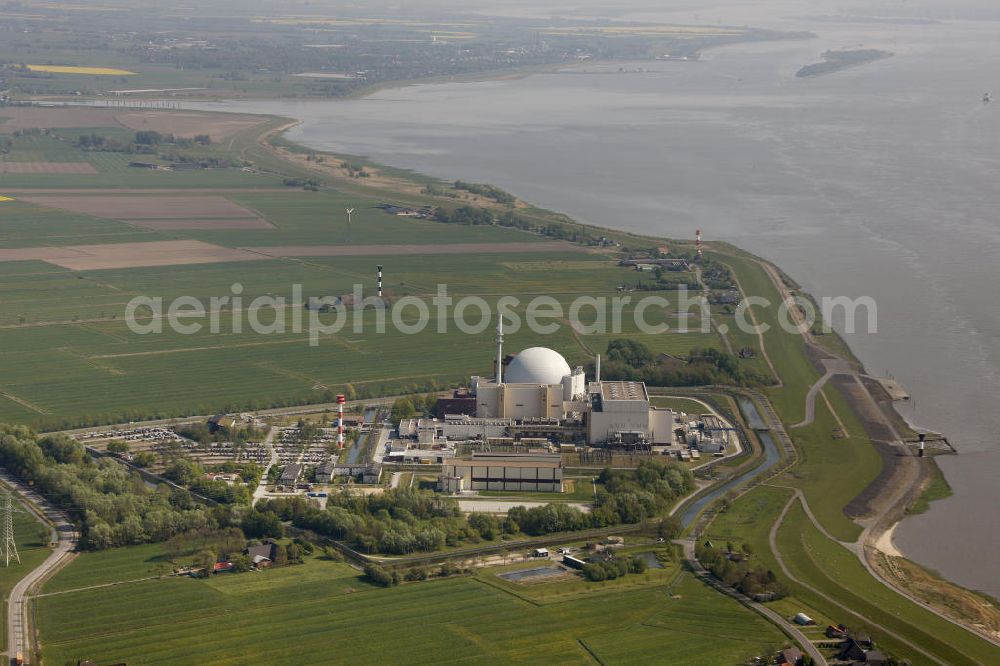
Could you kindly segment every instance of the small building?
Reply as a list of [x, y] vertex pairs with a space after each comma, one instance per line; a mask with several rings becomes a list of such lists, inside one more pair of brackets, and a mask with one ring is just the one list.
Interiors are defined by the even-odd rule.
[[779, 656], [779, 663], [783, 666], [799, 666], [802, 662], [802, 652], [796, 647], [793, 646], [782, 650]]
[[464, 477], [458, 476], [442, 475], [438, 478], [438, 490], [443, 493], [455, 495], [460, 494], [466, 490]]
[[331, 458], [318, 466], [315, 471], [315, 483], [327, 484], [332, 482], [336, 468], [336, 462]]
[[843, 639], [847, 637], [847, 632], [846, 628], [842, 625], [838, 626], [828, 625], [825, 631], [825, 636], [828, 638], [836, 638]]
[[532, 556], [536, 558], [547, 558], [551, 555], [547, 548], [538, 548], [533, 550]]
[[295, 463], [286, 465], [280, 476], [280, 480], [283, 485], [294, 485], [302, 475], [303, 467], [301, 464]]
[[805, 626], [815, 625], [815, 621], [804, 613], [800, 612], [794, 616], [793, 621], [796, 625]]
[[579, 558], [573, 556], [567, 553], [563, 554], [562, 562], [563, 564], [573, 569], [582, 570], [587, 563], [587, 562]]
[[273, 543], [265, 543], [260, 545], [250, 546], [247, 550], [247, 555], [255, 567], [260, 568], [267, 568], [272, 565], [276, 554], [276, 545]]

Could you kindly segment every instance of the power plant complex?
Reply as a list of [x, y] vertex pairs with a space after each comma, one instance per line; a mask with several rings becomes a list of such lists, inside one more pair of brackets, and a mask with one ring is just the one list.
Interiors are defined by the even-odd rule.
[[472, 375], [469, 390], [439, 401], [439, 418], [402, 419], [398, 428], [399, 440], [390, 445], [385, 461], [444, 465], [438, 486], [445, 492], [457, 493], [471, 490], [558, 491], [562, 490], [562, 453], [595, 452], [606, 456], [616, 452], [650, 455], [671, 455], [690, 460], [703, 454], [722, 455], [739, 444], [735, 430], [714, 413], [694, 415], [652, 406], [645, 384], [638, 381], [603, 381], [600, 376], [600, 358], [596, 358], [594, 379], [588, 382], [582, 367], [571, 368], [563, 356], [550, 348], [532, 347], [519, 352], [505, 364], [502, 328], [498, 328], [496, 342], [496, 373], [493, 379]]

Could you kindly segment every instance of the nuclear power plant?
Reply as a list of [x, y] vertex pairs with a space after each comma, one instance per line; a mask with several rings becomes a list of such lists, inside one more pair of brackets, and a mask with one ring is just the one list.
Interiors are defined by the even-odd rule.
[[595, 358], [595, 376], [589, 382], [582, 367], [572, 368], [559, 352], [545, 347], [531, 347], [505, 359], [503, 331], [498, 326], [494, 378], [472, 376], [468, 389], [438, 403], [438, 419], [404, 419], [399, 425], [400, 444], [387, 455], [404, 462], [448, 463], [458, 450], [535, 454], [558, 451], [581, 451], [598, 449], [612, 452], [677, 455], [682, 458], [697, 458], [701, 454], [722, 455], [739, 441], [733, 428], [714, 414], [688, 415], [671, 409], [653, 407], [643, 381], [603, 381], [600, 376], [600, 357]]

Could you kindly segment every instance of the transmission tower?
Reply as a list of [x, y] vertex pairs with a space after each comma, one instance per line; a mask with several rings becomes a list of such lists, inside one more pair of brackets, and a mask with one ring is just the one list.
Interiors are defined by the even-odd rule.
[[3, 515], [3, 540], [2, 549], [5, 562], [5, 566], [9, 566], [10, 560], [14, 558], [19, 565], [20, 561], [15, 541], [14, 533], [13, 518], [15, 510], [13, 504], [13, 499], [8, 491], [5, 495], [5, 501], [2, 509]]

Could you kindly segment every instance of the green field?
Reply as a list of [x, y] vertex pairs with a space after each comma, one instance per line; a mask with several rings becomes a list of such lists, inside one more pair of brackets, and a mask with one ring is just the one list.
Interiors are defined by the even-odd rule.
[[[733, 664], [785, 644], [782, 635], [754, 614], [686, 575], [669, 586], [655, 584], [628, 591], [598, 589], [563, 601], [530, 602], [480, 578], [493, 574], [405, 585], [392, 591], [370, 587], [349, 566], [310, 559], [306, 565], [259, 573], [214, 576], [209, 582], [186, 579], [157, 580], [39, 598], [38, 605], [44, 659], [53, 664], [84, 658], [140, 664], [189, 662], [223, 664], [280, 662], [293, 653], [295, 663], [420, 663], [432, 658], [441, 663], [578, 662], [596, 658], [605, 663], [642, 663]], [[78, 560], [52, 582], [75, 576], [73, 568], [100, 566], [101, 553], [88, 562]], [[559, 583], [529, 586], [532, 594]]]
[[[294, 285], [301, 285], [303, 297], [350, 294], [357, 283], [372, 294], [376, 262], [385, 265], [385, 293], [397, 298], [413, 294], [429, 300], [443, 284], [455, 298], [477, 294], [489, 302], [514, 293], [523, 303], [515, 309], [523, 319], [525, 303], [535, 295], [554, 296], [566, 309], [576, 296], [594, 296], [610, 300], [618, 296], [616, 286], [635, 275], [604, 255], [568, 250], [511, 256], [503, 254], [421, 255], [421, 248], [455, 243], [538, 242], [539, 236], [497, 227], [467, 227], [394, 217], [374, 208], [376, 202], [334, 193], [286, 192], [232, 196], [233, 200], [261, 213], [276, 226], [273, 230], [154, 232], [120, 222], [89, 217], [15, 201], [3, 204], [11, 214], [0, 226], [0, 249], [31, 246], [150, 241], [189, 238], [231, 247], [333, 244], [350, 234], [352, 244], [412, 244], [412, 254], [381, 257], [304, 257], [264, 261], [105, 270], [73, 271], [39, 261], [0, 262], [0, 362], [11, 369], [0, 379], [0, 419], [47, 428], [209, 413], [220, 410], [325, 402], [349, 382], [369, 396], [464, 382], [470, 374], [490, 372], [492, 326], [474, 336], [463, 332], [450, 320], [447, 334], [437, 334], [434, 322], [419, 335], [404, 335], [390, 325], [384, 334], [376, 333], [370, 310], [360, 335], [349, 325], [338, 335], [323, 338], [318, 346], [309, 346], [307, 334], [293, 332], [292, 318], [301, 311], [285, 310], [286, 333], [254, 335], [244, 319], [244, 334], [234, 334], [231, 316], [222, 316], [220, 332], [181, 335], [166, 328], [162, 334], [136, 335], [124, 322], [125, 305], [136, 296], [162, 297], [166, 303], [179, 296], [193, 296], [207, 305], [213, 296], [232, 296], [233, 284], [241, 284], [244, 303], [271, 293], [292, 301]], [[558, 349], [573, 363], [586, 363], [615, 337], [628, 336], [645, 341], [653, 351], [686, 354], [692, 347], [720, 346], [718, 335], [698, 332], [642, 335], [635, 324], [633, 305], [625, 305], [620, 333], [574, 334], [564, 322], [553, 336], [511, 331], [507, 340], [512, 350], [540, 344]], [[343, 216], [329, 213], [352, 204], [358, 208], [350, 231]], [[646, 311], [649, 323], [671, 322], [670, 314]], [[585, 323], [597, 323], [597, 315], [586, 308], [580, 314]], [[471, 309], [465, 319], [478, 322], [478, 310]]]

